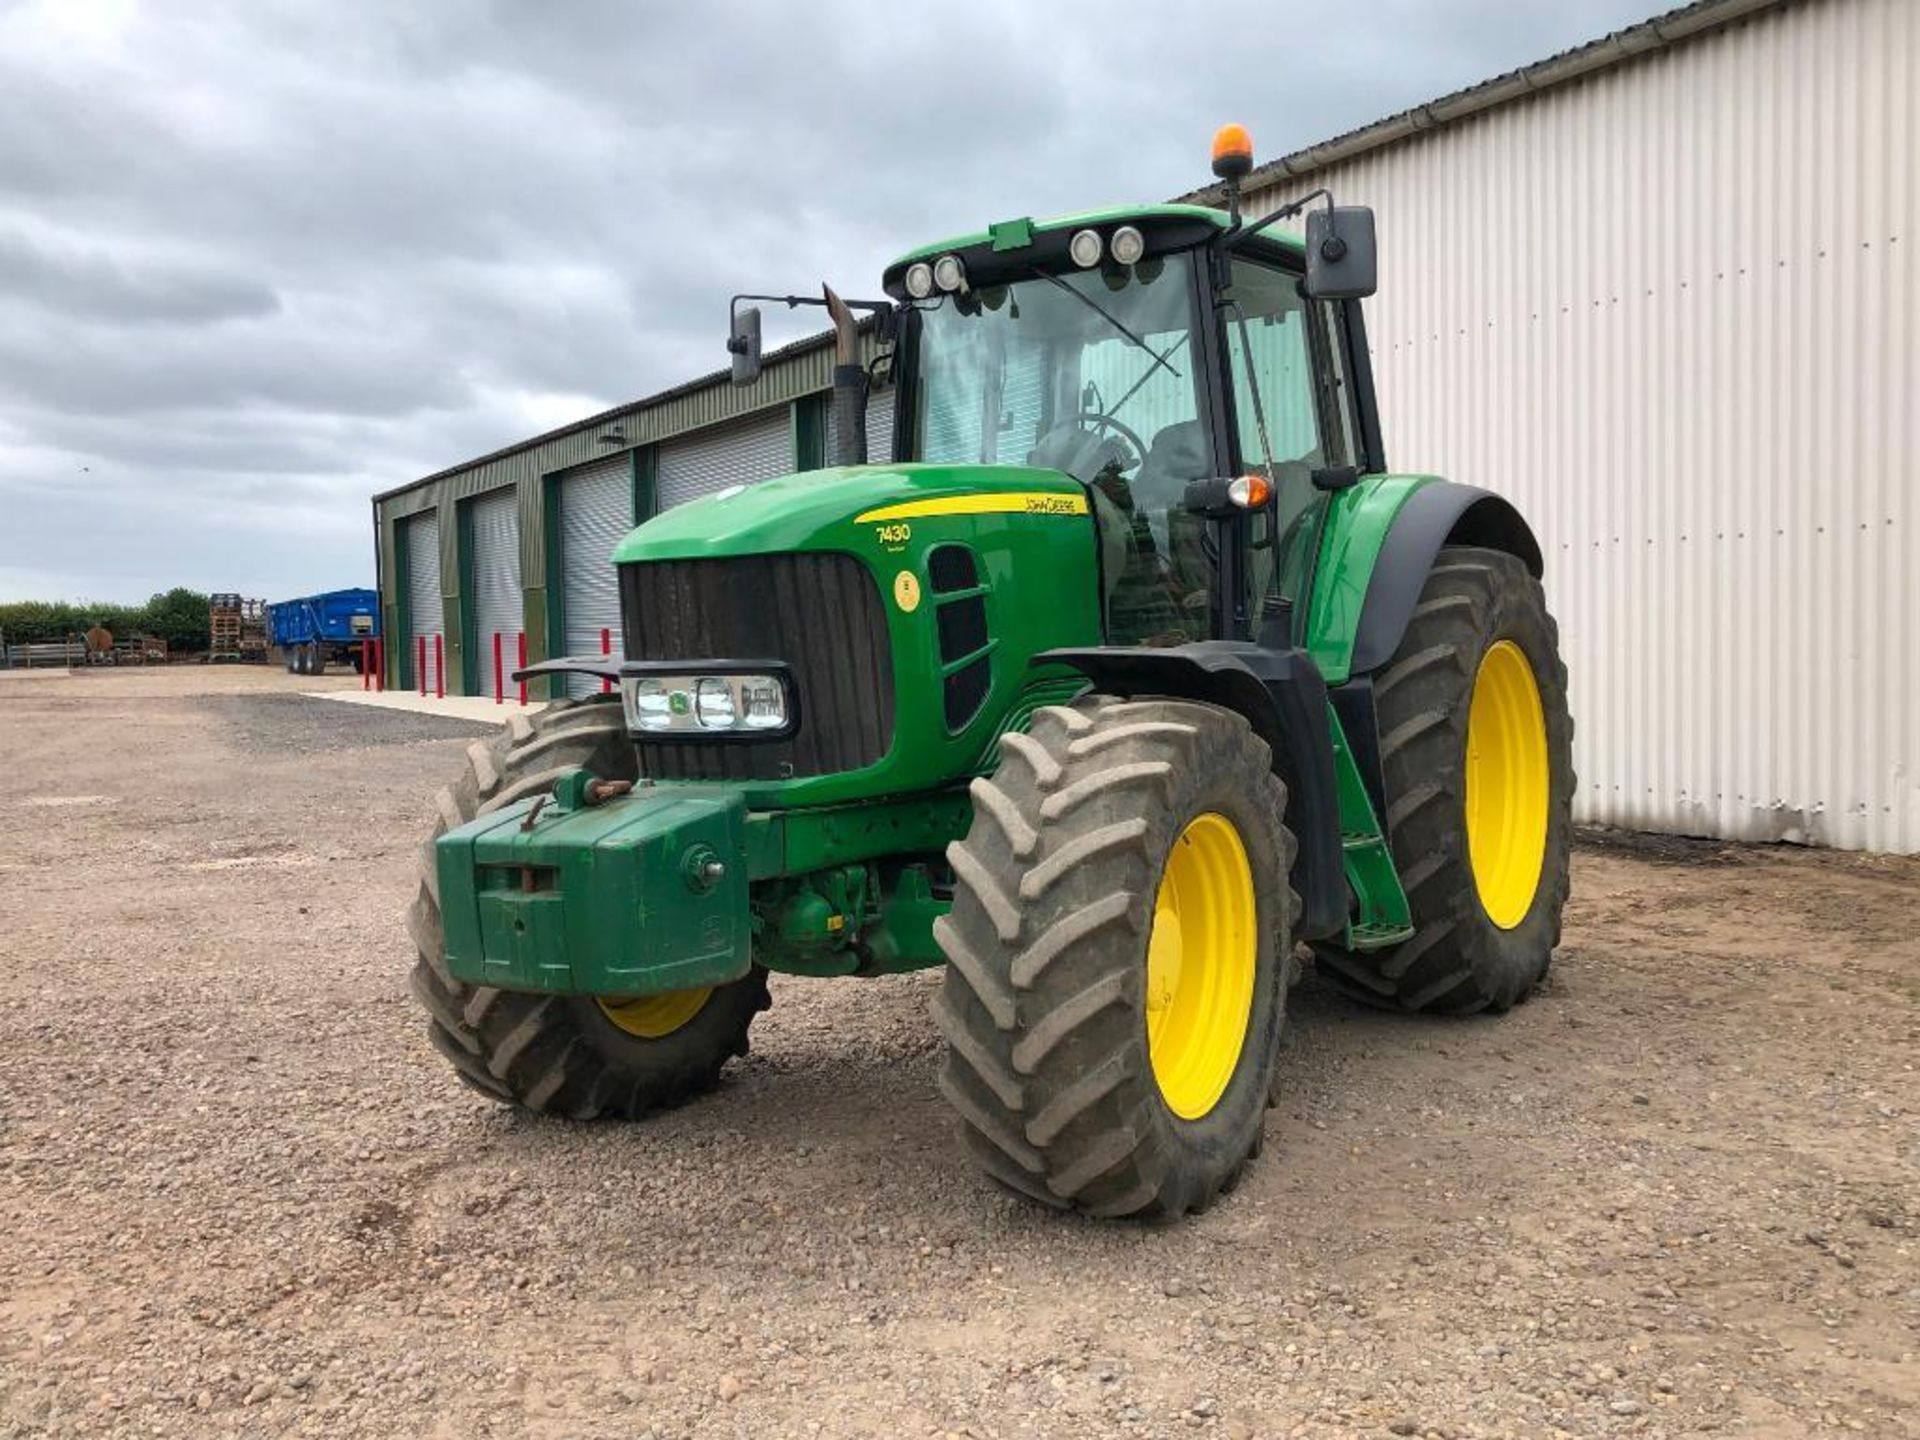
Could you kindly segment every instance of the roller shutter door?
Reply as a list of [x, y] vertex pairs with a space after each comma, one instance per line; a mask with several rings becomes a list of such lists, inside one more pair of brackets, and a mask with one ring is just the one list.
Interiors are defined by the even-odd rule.
[[[565, 654], [572, 656], [596, 656], [602, 653], [602, 631], [610, 631], [613, 655], [621, 655], [618, 591], [611, 555], [618, 542], [632, 529], [632, 461], [626, 454], [564, 472], [558, 485]], [[600, 691], [600, 681], [587, 677], [568, 677], [568, 694], [578, 697]]]
[[[472, 552], [470, 559], [476, 661], [470, 668], [476, 695], [495, 695], [497, 683], [504, 689], [517, 662], [519, 638], [523, 621], [517, 493], [510, 487], [473, 499], [469, 515]], [[494, 634], [501, 635], [500, 674], [495, 676]]]
[[866, 419], [869, 458], [871, 463], [889, 463], [892, 459], [895, 390], [890, 386], [870, 393]]
[[737, 484], [752, 483], [794, 471], [790, 410], [783, 406], [743, 420], [709, 428], [663, 444], [658, 453], [657, 490], [659, 509], [665, 510]]
[[[405, 544], [407, 563], [408, 646], [404, 671], [413, 685], [432, 684], [436, 637], [442, 635], [443, 619], [438, 511], [432, 511], [410, 518], [405, 525]], [[419, 641], [425, 639], [425, 673], [418, 669]]]
[[[895, 390], [891, 386], [869, 392], [866, 420], [869, 463], [880, 464], [889, 463], [892, 459]], [[831, 465], [837, 450], [837, 428], [833, 419], [830, 391], [826, 397], [829, 429], [826, 463]]]

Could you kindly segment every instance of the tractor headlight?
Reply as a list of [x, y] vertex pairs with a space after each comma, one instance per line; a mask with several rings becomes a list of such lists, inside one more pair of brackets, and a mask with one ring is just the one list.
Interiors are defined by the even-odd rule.
[[1138, 229], [1128, 224], [1115, 229], [1111, 237], [1110, 250], [1115, 262], [1124, 265], [1133, 265], [1143, 257], [1145, 248], [1144, 237]]
[[622, 691], [628, 727], [632, 734], [712, 739], [728, 736], [776, 736], [790, 731], [795, 712], [786, 676], [772, 672], [695, 672], [678, 674], [656, 673], [623, 676]]
[[740, 711], [733, 689], [726, 677], [711, 676], [699, 678], [695, 687], [695, 716], [701, 727], [716, 730], [731, 730], [735, 727]]
[[623, 687], [629, 727], [633, 729], [665, 730], [673, 727], [673, 692], [662, 681], [647, 679], [628, 683]]
[[904, 281], [906, 291], [913, 300], [924, 300], [931, 296], [935, 287], [932, 267], [924, 260], [910, 265], [905, 274]]
[[1082, 229], [1072, 236], [1069, 243], [1069, 254], [1074, 263], [1082, 268], [1090, 268], [1099, 264], [1104, 252], [1104, 243], [1099, 233], [1092, 229]]
[[743, 676], [738, 690], [740, 728], [751, 731], [777, 730], [786, 728], [788, 711], [785, 688], [775, 676]]
[[957, 292], [964, 288], [966, 278], [963, 264], [957, 255], [948, 254], [940, 257], [933, 263], [933, 279], [939, 289], [949, 293]]

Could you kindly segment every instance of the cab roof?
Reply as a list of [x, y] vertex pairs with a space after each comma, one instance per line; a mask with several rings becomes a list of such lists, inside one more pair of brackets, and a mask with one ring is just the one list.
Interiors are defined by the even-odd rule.
[[[1091, 210], [1043, 220], [1024, 217], [993, 223], [983, 230], [925, 245], [905, 253], [885, 268], [885, 282], [892, 292], [908, 265], [952, 253], [959, 254], [972, 274], [978, 258], [991, 256], [1010, 264], [1028, 264], [1061, 249], [1072, 233], [1083, 228], [1106, 230], [1128, 223], [1144, 231], [1151, 252], [1187, 248], [1232, 228], [1226, 211], [1199, 205], [1163, 204]], [[1297, 234], [1276, 229], [1263, 231], [1252, 247], [1298, 260], [1305, 252]]]

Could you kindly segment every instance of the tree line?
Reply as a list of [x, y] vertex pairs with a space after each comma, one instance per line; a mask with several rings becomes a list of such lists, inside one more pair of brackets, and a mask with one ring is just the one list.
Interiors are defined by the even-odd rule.
[[178, 586], [138, 606], [94, 602], [38, 601], [0, 602], [0, 635], [7, 644], [50, 642], [75, 638], [96, 624], [105, 626], [119, 640], [146, 634], [164, 639], [171, 653], [202, 651], [209, 645], [209, 595]]

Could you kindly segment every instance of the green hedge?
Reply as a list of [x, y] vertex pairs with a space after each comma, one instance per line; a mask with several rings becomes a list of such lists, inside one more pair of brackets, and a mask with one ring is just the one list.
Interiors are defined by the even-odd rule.
[[0, 634], [7, 644], [57, 641], [81, 634], [95, 624], [103, 625], [119, 640], [145, 634], [164, 638], [171, 652], [205, 651], [209, 642], [209, 596], [180, 586], [160, 594], [154, 595], [143, 607], [104, 603], [24, 601], [0, 603]]

